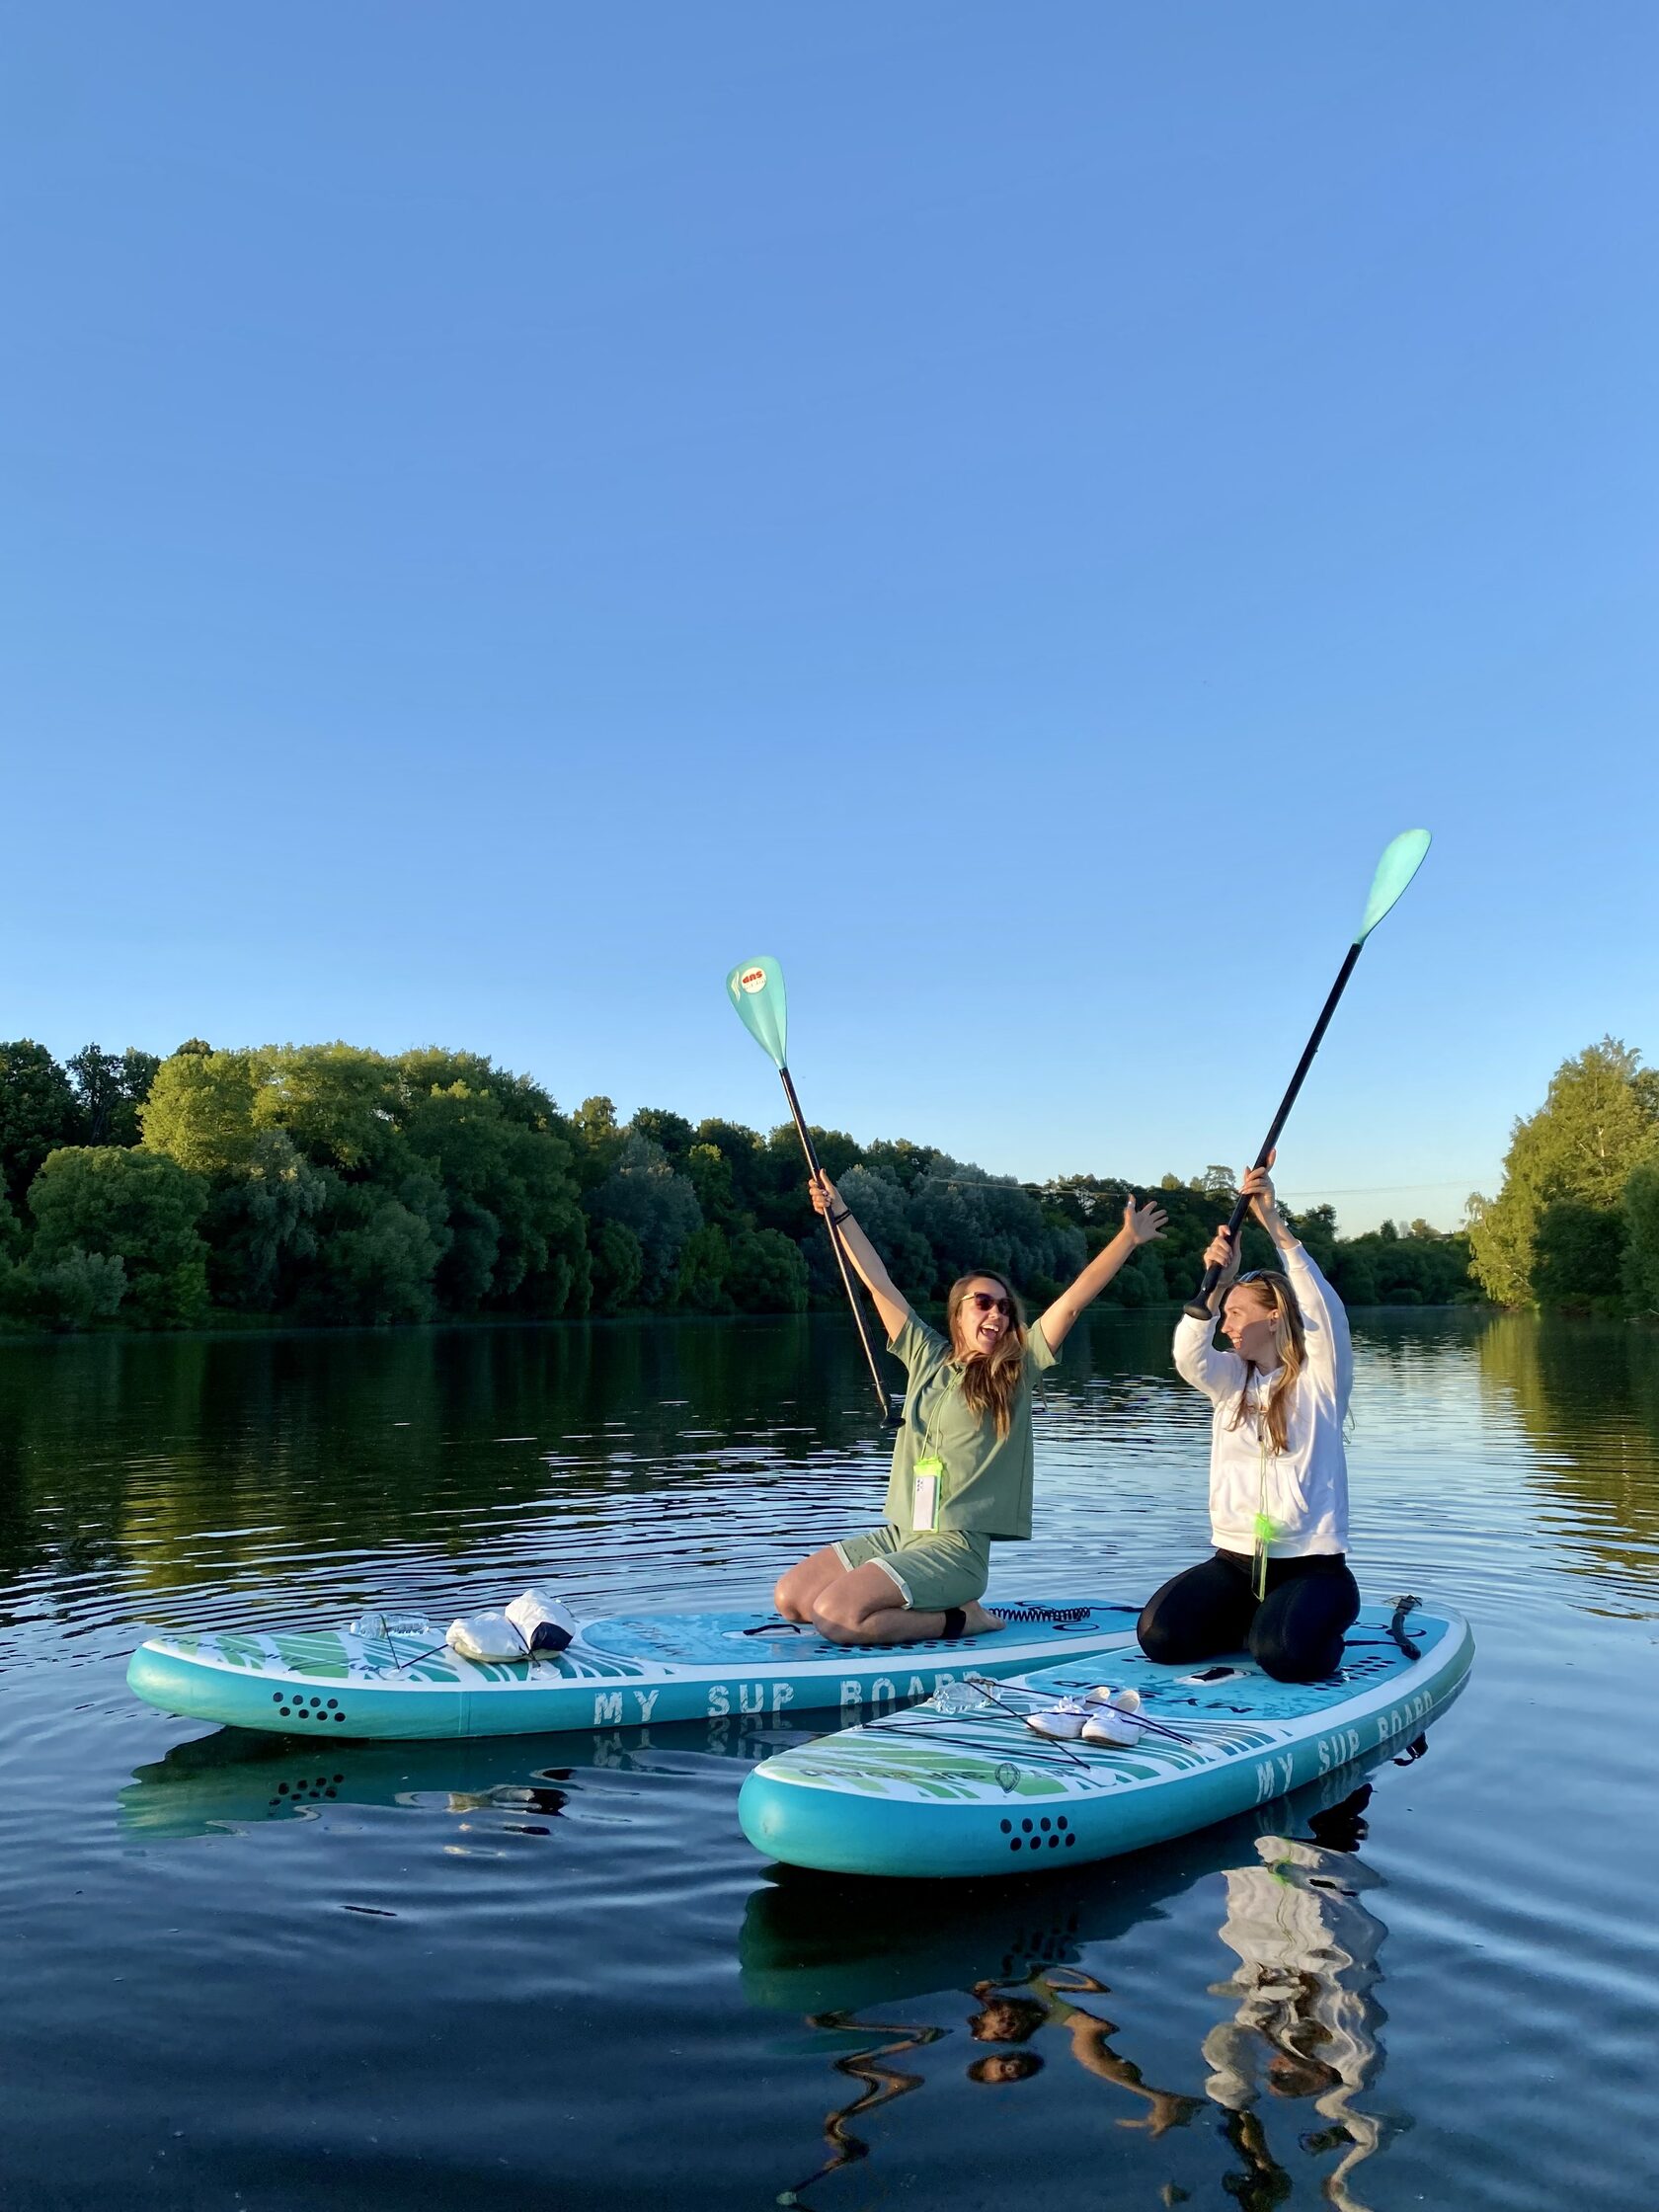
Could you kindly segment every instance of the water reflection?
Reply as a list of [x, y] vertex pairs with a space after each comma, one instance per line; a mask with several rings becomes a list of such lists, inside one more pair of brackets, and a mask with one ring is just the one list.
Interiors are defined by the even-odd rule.
[[1659, 1441], [1659, 1335], [1645, 1328], [1505, 1315], [1492, 1319], [1477, 1340], [1478, 1371], [1484, 1396], [1518, 1416], [1540, 1463], [1529, 1472], [1539, 1500], [1534, 1534], [1544, 1533], [1567, 1552], [1576, 1571], [1609, 1577], [1616, 1591], [1647, 1612], [1659, 1590], [1659, 1495], [1653, 1477], [1655, 1448]]
[[1349, 2186], [1355, 2169], [1383, 2146], [1384, 2120], [1361, 2108], [1358, 2097], [1382, 2069], [1379, 2033], [1386, 2016], [1374, 1995], [1384, 1926], [1362, 1900], [1381, 1880], [1357, 1856], [1372, 1788], [1367, 1783], [1331, 1811], [1313, 1816], [1306, 1839], [1273, 1835], [1256, 1840], [1257, 1862], [1226, 1870], [1226, 1917], [1220, 1936], [1240, 1961], [1234, 1975], [1211, 1988], [1237, 2008], [1205, 2038], [1206, 2094], [1228, 2115], [1225, 2132], [1243, 2165], [1224, 2185], [1248, 2208], [1275, 2206], [1291, 2193], [1292, 2176], [1270, 2147], [1266, 2099], [1310, 2103], [1326, 2126], [1298, 2136], [1298, 2148], [1312, 2156], [1339, 2150], [1338, 2164], [1323, 2177], [1323, 2194], [1343, 2212], [1366, 2212]]
[[[1200, 2127], [1207, 2112], [1235, 2163], [1220, 2176], [1227, 2196], [1254, 2212], [1284, 2203], [1313, 2161], [1322, 2197], [1345, 2212], [1369, 2212], [1356, 2190], [1356, 2170], [1382, 2151], [1402, 2124], [1378, 2110], [1373, 2094], [1382, 2066], [1380, 1951], [1386, 1930], [1375, 1907], [1382, 1878], [1359, 1856], [1373, 1785], [1353, 1768], [1210, 1837], [1102, 1867], [1020, 1882], [929, 1886], [860, 1883], [785, 1874], [749, 1900], [740, 1951], [746, 1995], [753, 2006], [803, 2011], [808, 2027], [837, 2045], [831, 2070], [859, 2085], [856, 2095], [834, 2102], [824, 2122], [826, 2158], [777, 2200], [806, 2207], [840, 2169], [871, 2154], [861, 2126], [875, 2109], [919, 2093], [943, 2064], [978, 2088], [1008, 2092], [1066, 2062], [1108, 2092], [1111, 2125], [1155, 2140]], [[1148, 2024], [1171, 1998], [1109, 1981], [1110, 1948], [1183, 1896], [1220, 1882], [1225, 1899], [1219, 1936], [1237, 1964], [1205, 1992], [1221, 2004], [1185, 2071]]]
[[540, 1737], [482, 1738], [443, 1743], [316, 1742], [231, 1727], [175, 1746], [160, 1760], [138, 1767], [117, 1801], [120, 1832], [132, 1840], [176, 1842], [243, 1831], [271, 1822], [317, 1817], [329, 1808], [399, 1807], [500, 1819], [510, 1833], [546, 1834], [547, 1828], [522, 1826], [522, 1815], [545, 1821], [560, 1817], [581, 1789], [584, 1773], [634, 1774], [644, 1777], [715, 1763], [752, 1765], [807, 1740], [807, 1731], [786, 1729], [757, 1716]]

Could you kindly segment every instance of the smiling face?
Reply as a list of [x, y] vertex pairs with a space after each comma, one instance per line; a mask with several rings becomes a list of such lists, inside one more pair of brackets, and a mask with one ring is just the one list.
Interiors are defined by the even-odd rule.
[[1235, 1353], [1261, 1370], [1270, 1371], [1281, 1365], [1277, 1339], [1277, 1308], [1271, 1293], [1258, 1284], [1238, 1284], [1228, 1292], [1224, 1302], [1222, 1327]]
[[969, 1279], [952, 1313], [953, 1350], [960, 1356], [990, 1357], [1011, 1324], [1012, 1301], [1007, 1285], [992, 1275], [977, 1275]]

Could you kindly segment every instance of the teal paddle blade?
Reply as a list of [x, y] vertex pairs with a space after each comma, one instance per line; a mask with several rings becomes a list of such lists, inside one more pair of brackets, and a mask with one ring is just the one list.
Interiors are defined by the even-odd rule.
[[742, 1022], [780, 1070], [786, 1066], [786, 997], [781, 968], [773, 958], [762, 956], [736, 966], [727, 977], [727, 988]]
[[1354, 940], [1356, 945], [1362, 944], [1401, 896], [1419, 869], [1431, 843], [1431, 833], [1419, 829], [1403, 832], [1392, 840], [1385, 849], [1376, 870], [1360, 927]]

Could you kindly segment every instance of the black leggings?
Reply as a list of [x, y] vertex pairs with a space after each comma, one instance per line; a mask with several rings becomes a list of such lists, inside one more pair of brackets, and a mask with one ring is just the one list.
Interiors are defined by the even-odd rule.
[[1171, 1578], [1146, 1602], [1138, 1621], [1138, 1636], [1145, 1655], [1160, 1663], [1187, 1664], [1244, 1650], [1272, 1677], [1287, 1682], [1309, 1682], [1334, 1674], [1340, 1664], [1344, 1633], [1360, 1612], [1359, 1591], [1342, 1553], [1268, 1559], [1266, 1599], [1257, 1602], [1252, 1585], [1254, 1562], [1251, 1556], [1219, 1550], [1210, 1559]]

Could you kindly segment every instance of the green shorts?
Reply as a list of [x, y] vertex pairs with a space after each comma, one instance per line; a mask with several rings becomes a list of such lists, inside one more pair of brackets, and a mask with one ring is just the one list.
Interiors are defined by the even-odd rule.
[[892, 1525], [834, 1542], [833, 1551], [849, 1571], [870, 1562], [879, 1565], [896, 1585], [907, 1609], [929, 1612], [961, 1608], [982, 1597], [988, 1583], [990, 1539], [981, 1534], [949, 1531], [907, 1536]]

